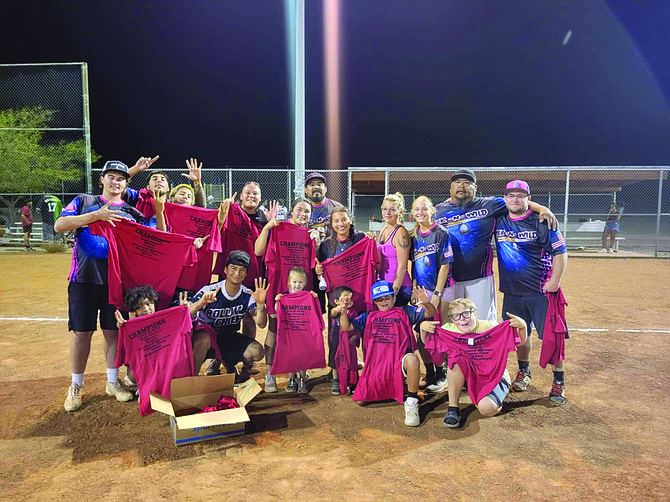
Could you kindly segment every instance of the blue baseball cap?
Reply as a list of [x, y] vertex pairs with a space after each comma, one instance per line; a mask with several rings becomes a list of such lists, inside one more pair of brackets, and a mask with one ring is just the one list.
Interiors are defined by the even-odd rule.
[[372, 285], [371, 289], [372, 295], [372, 299], [374, 300], [381, 297], [392, 295], [395, 293], [390, 283], [382, 280], [383, 281], [378, 281]]

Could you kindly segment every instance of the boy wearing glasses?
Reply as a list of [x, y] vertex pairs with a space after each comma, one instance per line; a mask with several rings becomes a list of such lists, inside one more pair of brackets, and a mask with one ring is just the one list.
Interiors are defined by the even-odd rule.
[[[550, 303], [549, 293], [561, 299], [560, 281], [567, 265], [567, 251], [564, 238], [559, 230], [552, 230], [545, 224], [540, 222], [538, 216], [529, 209], [530, 191], [528, 183], [521, 180], [515, 180], [508, 183], [505, 190], [505, 202], [509, 213], [497, 219], [496, 234], [496, 241], [500, 282], [500, 291], [504, 294], [503, 305], [503, 319], [509, 319], [508, 312], [520, 316], [529, 326], [532, 321], [541, 340], [548, 329], [554, 329], [553, 325], [545, 326]], [[512, 390], [519, 392], [526, 390], [531, 380], [529, 365], [529, 359], [531, 348], [531, 337], [528, 337], [525, 343], [518, 347], [519, 370], [512, 385]], [[553, 383], [549, 397], [551, 404], [560, 405], [565, 404], [564, 360], [555, 362]]]
[[[515, 350], [516, 345], [525, 343], [527, 335], [527, 327], [525, 321], [519, 317], [508, 314], [510, 318], [509, 326], [478, 318], [476, 305], [470, 299], [460, 298], [451, 302], [448, 306], [448, 322], [439, 330], [435, 329], [439, 322], [433, 321], [425, 321], [420, 324], [423, 338], [432, 337], [425, 345], [432, 350], [445, 349], [449, 355], [449, 367], [447, 371], [449, 403], [448, 410], [444, 418], [444, 426], [450, 428], [460, 427], [461, 420], [459, 401], [462, 388], [468, 374], [468, 391], [479, 412], [485, 417], [492, 417], [501, 411], [504, 400], [509, 392], [511, 383], [509, 374], [506, 368], [508, 352]], [[438, 331], [439, 342], [435, 340], [435, 335], [426, 335]], [[481, 334], [480, 337], [466, 337], [461, 335]]]

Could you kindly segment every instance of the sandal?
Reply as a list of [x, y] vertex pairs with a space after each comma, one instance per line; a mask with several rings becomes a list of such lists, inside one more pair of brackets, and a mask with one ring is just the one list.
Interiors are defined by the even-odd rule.
[[444, 419], [444, 426], [448, 428], [456, 428], [460, 426], [461, 418], [460, 410], [451, 408], [446, 412]]

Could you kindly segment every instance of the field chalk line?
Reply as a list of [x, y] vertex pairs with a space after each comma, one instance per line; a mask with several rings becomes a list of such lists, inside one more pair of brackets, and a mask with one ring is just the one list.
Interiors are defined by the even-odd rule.
[[[600, 328], [569, 328], [569, 331], [578, 332], [607, 332], [611, 331], [623, 333], [647, 333], [670, 334], [670, 330], [646, 329], [622, 329]], [[0, 317], [0, 321], [24, 321], [47, 322], [67, 322], [68, 318], [44, 318], [22, 317]]]

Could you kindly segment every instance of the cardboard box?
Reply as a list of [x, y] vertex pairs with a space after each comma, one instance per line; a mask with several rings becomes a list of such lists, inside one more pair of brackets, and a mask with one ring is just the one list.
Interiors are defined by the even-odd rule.
[[[235, 387], [233, 373], [215, 376], [200, 376], [175, 379], [171, 380], [171, 399], [166, 398], [154, 392], [150, 393], [151, 405], [152, 409], [170, 416], [170, 428], [176, 445], [189, 444], [229, 436], [245, 434], [245, 423], [250, 420], [245, 407], [262, 389], [253, 378]], [[205, 413], [199, 413], [205, 406], [215, 405], [222, 395], [227, 395], [235, 398], [240, 406], [239, 408]]]

